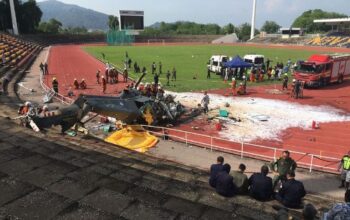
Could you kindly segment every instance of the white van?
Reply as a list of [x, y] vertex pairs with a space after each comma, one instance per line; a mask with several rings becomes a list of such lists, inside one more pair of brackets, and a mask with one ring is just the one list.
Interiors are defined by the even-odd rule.
[[254, 66], [255, 67], [261, 67], [262, 65], [265, 61], [264, 59], [264, 55], [248, 54], [250, 55], [245, 55], [243, 59], [244, 59], [244, 61], [248, 63], [252, 63]]
[[208, 70], [217, 74], [221, 74], [221, 73], [223, 66], [224, 63], [229, 61], [229, 57], [225, 55], [213, 55], [210, 59], [207, 66]]

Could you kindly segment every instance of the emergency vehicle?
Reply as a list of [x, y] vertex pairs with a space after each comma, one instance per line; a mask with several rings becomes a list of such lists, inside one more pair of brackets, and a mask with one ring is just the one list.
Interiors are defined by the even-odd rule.
[[208, 70], [212, 72], [217, 74], [221, 74], [224, 67], [223, 68], [224, 63], [229, 61], [229, 57], [225, 55], [213, 55], [210, 59], [207, 66]]
[[296, 80], [303, 81], [307, 87], [316, 87], [325, 86], [331, 83], [341, 83], [345, 80], [350, 78], [350, 54], [315, 54], [310, 57], [307, 61], [299, 63], [299, 64], [294, 70], [293, 76]]

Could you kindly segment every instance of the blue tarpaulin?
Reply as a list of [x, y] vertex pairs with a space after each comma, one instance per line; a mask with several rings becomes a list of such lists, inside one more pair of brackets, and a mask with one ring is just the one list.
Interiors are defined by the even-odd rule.
[[252, 64], [250, 63], [245, 62], [240, 56], [237, 56], [235, 57], [231, 60], [225, 63], [224, 62], [224, 67], [235, 68], [245, 68], [252, 67]]

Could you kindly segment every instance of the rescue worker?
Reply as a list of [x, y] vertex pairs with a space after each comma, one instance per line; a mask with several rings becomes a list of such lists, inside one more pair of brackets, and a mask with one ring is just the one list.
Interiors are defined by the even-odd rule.
[[158, 86], [153, 82], [151, 86], [151, 97], [156, 97], [158, 88]]
[[346, 189], [349, 189], [350, 183], [350, 152], [349, 150], [348, 154], [344, 155], [340, 162], [338, 170], [341, 171], [341, 185], [338, 187], [341, 188], [346, 187]]
[[161, 86], [158, 86], [158, 89], [156, 97], [158, 100], [162, 100], [164, 98], [164, 94], [165, 92]]
[[82, 78], [82, 82], [81, 80], [79, 87], [84, 90], [87, 89], [87, 85], [84, 78], [83, 80]]
[[159, 80], [159, 75], [156, 73], [155, 72], [154, 79], [154, 83], [157, 87], [158, 86]]
[[147, 97], [151, 97], [152, 93], [152, 89], [150, 84], [148, 83], [146, 83], [145, 94]]
[[233, 177], [229, 175], [230, 170], [231, 168], [229, 164], [224, 164], [222, 169], [223, 170], [219, 172], [216, 177], [216, 192], [221, 195], [225, 197], [233, 197], [236, 193], [237, 190], [235, 185], [233, 181]]
[[283, 83], [282, 90], [288, 90], [288, 82], [289, 80], [288, 75], [289, 74], [285, 73], [283, 79]]
[[144, 84], [141, 82], [138, 87], [137, 90], [141, 92], [142, 93], [144, 89]]
[[204, 113], [207, 114], [209, 110], [208, 106], [210, 101], [210, 99], [207, 93], [207, 91], [204, 92], [204, 97], [202, 98], [201, 103], [203, 106]]
[[282, 155], [283, 156], [276, 161], [275, 161], [270, 164], [270, 169], [274, 172], [273, 185], [274, 189], [279, 181], [281, 180], [282, 182], [286, 180], [286, 176], [288, 171], [295, 171], [296, 167], [297, 169], [297, 164], [290, 156], [290, 152], [288, 151], [283, 151]]
[[236, 94], [236, 87], [237, 83], [235, 78], [232, 78], [231, 89], [232, 87], [232, 93], [234, 97]]
[[124, 82], [126, 83], [128, 79], [128, 73], [127, 69], [124, 69], [123, 76]]
[[103, 75], [102, 78], [102, 84], [103, 92], [105, 95], [107, 85], [107, 81]]
[[242, 78], [243, 82], [243, 89], [245, 95], [247, 92], [247, 78], [245, 74]]
[[152, 74], [155, 74], [156, 70], [156, 66], [155, 62], [153, 62], [151, 68]]
[[214, 188], [216, 187], [216, 178], [217, 174], [223, 170], [224, 157], [220, 156], [218, 157], [217, 158], [216, 164], [212, 164], [210, 168], [210, 172], [209, 185]]
[[100, 84], [100, 70], [97, 70], [96, 75], [96, 80], [97, 84]]
[[25, 104], [21, 106], [20, 107], [18, 111], [18, 114], [21, 115], [27, 115], [29, 112], [32, 105], [30, 102], [25, 102]]
[[52, 87], [55, 93], [57, 94], [59, 92], [58, 88], [59, 84], [56, 78], [54, 77], [52, 80]]
[[228, 80], [229, 70], [230, 72], [229, 68], [226, 68], [225, 70], [224, 81], [225, 85], [226, 84]]
[[45, 117], [46, 115], [47, 117], [47, 113], [49, 110], [47, 105], [45, 105], [41, 108], [40, 109], [38, 113]]
[[295, 180], [295, 173], [292, 169], [287, 172], [287, 181], [284, 182], [280, 190], [275, 196], [276, 200], [288, 208], [300, 208], [302, 203], [302, 199], [306, 194], [306, 192], [303, 183], [299, 181]]
[[231, 176], [233, 177], [233, 181], [235, 185], [237, 188], [237, 193], [243, 195], [248, 193], [248, 185], [249, 187], [248, 179], [247, 175], [244, 173], [246, 169], [246, 167], [244, 164], [240, 164], [238, 168], [238, 171], [235, 171], [231, 172]]
[[250, 82], [255, 82], [255, 70], [253, 67], [250, 74]]
[[261, 201], [265, 201], [271, 199], [273, 193], [273, 189], [272, 180], [271, 178], [267, 176], [269, 172], [269, 168], [265, 165], [261, 167], [261, 172], [259, 173], [255, 173], [250, 177], [248, 181], [249, 185], [249, 195], [255, 199]]
[[76, 78], [75, 78], [73, 83], [74, 87], [76, 90], [79, 89], [79, 83]]
[[292, 87], [291, 96], [292, 98], [296, 98], [296, 79], [293, 79], [292, 82]]
[[240, 85], [237, 91], [237, 94], [240, 95], [244, 95], [245, 93], [245, 91], [243, 83], [240, 83]]
[[294, 98], [299, 99], [301, 97], [302, 89], [302, 82], [301, 82], [298, 80], [297, 79], [295, 85], [295, 89], [294, 94], [295, 92]]
[[167, 81], [167, 86], [170, 86], [170, 78], [171, 74], [169, 70], [168, 70], [166, 75]]

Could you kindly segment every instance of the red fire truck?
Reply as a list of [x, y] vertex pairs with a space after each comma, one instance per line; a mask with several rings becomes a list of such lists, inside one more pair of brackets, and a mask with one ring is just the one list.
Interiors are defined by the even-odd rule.
[[350, 79], [350, 54], [317, 54], [311, 56], [308, 60], [304, 62], [300, 62], [294, 70], [293, 75], [296, 80], [303, 81], [307, 87], [316, 87], [325, 86], [329, 84], [334, 82], [341, 83], [346, 79]]

